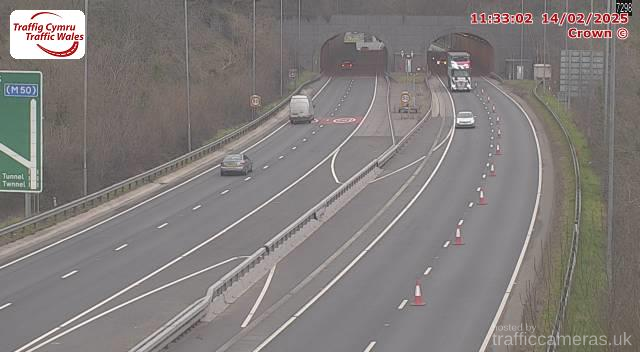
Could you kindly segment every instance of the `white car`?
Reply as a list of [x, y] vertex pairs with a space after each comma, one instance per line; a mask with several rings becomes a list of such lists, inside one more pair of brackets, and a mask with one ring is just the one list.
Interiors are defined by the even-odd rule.
[[469, 111], [461, 111], [457, 113], [455, 122], [456, 128], [475, 128], [475, 117], [473, 113]]

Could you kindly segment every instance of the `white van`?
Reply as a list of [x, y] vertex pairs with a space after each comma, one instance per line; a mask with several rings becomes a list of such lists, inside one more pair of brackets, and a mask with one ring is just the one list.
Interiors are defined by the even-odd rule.
[[304, 122], [309, 123], [314, 120], [314, 107], [310, 97], [303, 95], [294, 95], [291, 99], [289, 106], [290, 110], [289, 117], [291, 123], [294, 124]]

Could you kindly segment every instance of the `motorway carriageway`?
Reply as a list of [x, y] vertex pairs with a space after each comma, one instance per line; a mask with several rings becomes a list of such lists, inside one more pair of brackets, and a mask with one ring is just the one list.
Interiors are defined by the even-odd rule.
[[[198, 297], [202, 296], [209, 285], [338, 186], [330, 174], [330, 155], [355, 132], [358, 124], [336, 124], [326, 125], [316, 123], [308, 125], [283, 125], [269, 137], [247, 151], [254, 162], [254, 172], [246, 177], [220, 177], [216, 167], [171, 192], [132, 211], [33, 256], [0, 265], [0, 281], [7, 284], [0, 285], [0, 307], [11, 303], [0, 311], [0, 338], [6, 351], [103, 351], [126, 350]], [[339, 77], [331, 80], [316, 98], [316, 115], [321, 116], [364, 116], [372, 105], [375, 90], [379, 99], [385, 99], [384, 80], [373, 77]], [[123, 302], [202, 270], [197, 279], [165, 290], [158, 302], [149, 299], [152, 309], [126, 309], [125, 320], [109, 317], [96, 321], [107, 323], [105, 329], [73, 330], [85, 321]], [[352, 163], [363, 166], [371, 160], [352, 159]], [[76, 333], [59, 338], [71, 331]]]
[[[271, 275], [256, 285], [218, 320], [198, 327], [169, 350], [182, 352], [265, 351], [484, 351], [486, 339], [497, 314], [502, 310], [506, 291], [512, 287], [512, 275], [522, 256], [523, 246], [528, 242], [539, 201], [541, 175], [538, 143], [527, 116], [491, 82], [482, 80], [479, 86], [485, 93], [481, 98], [470, 92], [450, 96], [443, 87], [432, 92], [439, 102], [448, 99], [451, 103], [434, 116], [410, 143], [406, 151], [392, 160], [384, 172], [389, 176], [371, 184], [276, 267]], [[478, 117], [476, 129], [452, 130], [454, 111], [472, 110]], [[420, 280], [425, 306], [412, 306], [416, 280]], [[456, 245], [454, 234], [459, 223], [464, 244]], [[247, 317], [259, 296], [263, 299], [247, 324]], [[480, 205], [478, 187], [482, 187], [487, 205]], [[494, 164], [495, 176], [491, 175], [488, 164]], [[487, 103], [486, 94], [491, 97], [493, 103]], [[501, 155], [495, 155], [499, 143]], [[490, 110], [495, 103], [496, 114]]]

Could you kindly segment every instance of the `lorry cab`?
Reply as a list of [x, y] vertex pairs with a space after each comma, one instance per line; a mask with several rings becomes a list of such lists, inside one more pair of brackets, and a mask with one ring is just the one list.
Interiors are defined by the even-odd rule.
[[289, 108], [289, 119], [292, 124], [301, 123], [311, 123], [314, 119], [314, 107], [311, 98], [305, 95], [293, 95], [290, 101]]
[[472, 84], [470, 75], [468, 70], [452, 69], [450, 72], [449, 82], [451, 91], [472, 91]]

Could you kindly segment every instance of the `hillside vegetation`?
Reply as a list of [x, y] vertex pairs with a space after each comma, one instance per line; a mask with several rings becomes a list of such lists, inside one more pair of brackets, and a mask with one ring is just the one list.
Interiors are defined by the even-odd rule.
[[[184, 16], [182, 1], [124, 0], [95, 1], [91, 0], [88, 21], [88, 103], [87, 124], [89, 193], [136, 174], [186, 152], [188, 147], [187, 140]], [[250, 1], [189, 1], [191, 104], [193, 147], [199, 146], [222, 130], [246, 122], [251, 116], [247, 103], [251, 88], [250, 72], [251, 44]], [[17, 61], [9, 55], [8, 30], [0, 32], [0, 69], [43, 71], [45, 104], [44, 109], [44, 162], [45, 190], [40, 199], [42, 210], [50, 207], [55, 196], [59, 205], [82, 195], [83, 89], [84, 61]], [[277, 18], [265, 15], [272, 11], [261, 4], [257, 27], [257, 90], [267, 102], [276, 98], [279, 93], [279, 40]], [[60, 0], [42, 1], [4, 0], [0, 5], [0, 21], [8, 24], [10, 13], [15, 9], [44, 8], [67, 9], [82, 9], [83, 1]], [[10, 217], [22, 216], [22, 195], [0, 194], [0, 223]]]

